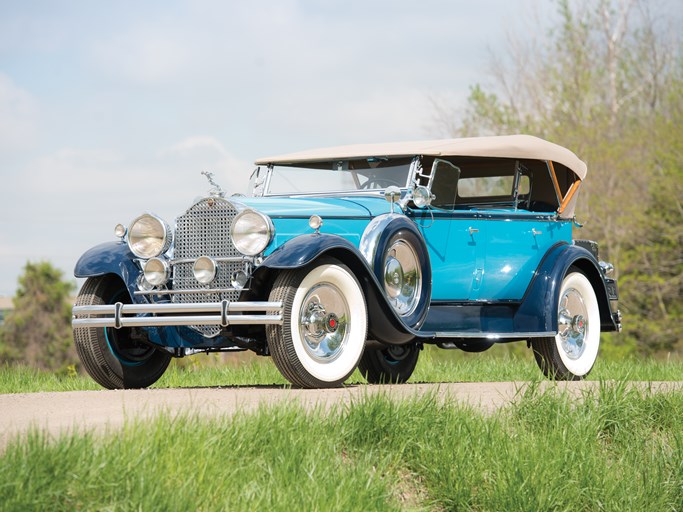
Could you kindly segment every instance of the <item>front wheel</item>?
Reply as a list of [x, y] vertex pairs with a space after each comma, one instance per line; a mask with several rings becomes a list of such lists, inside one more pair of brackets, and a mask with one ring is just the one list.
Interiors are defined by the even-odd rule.
[[558, 380], [581, 380], [590, 372], [596, 361], [600, 340], [600, 310], [594, 290], [589, 280], [580, 272], [571, 272], [563, 279], [558, 307], [558, 334], [553, 337], [532, 339], [531, 344], [537, 364], [546, 376]]
[[[136, 329], [124, 328], [79, 327], [74, 329], [74, 340], [78, 355], [87, 373], [104, 388], [113, 389], [143, 388], [150, 386], [162, 376], [169, 364], [171, 355], [152, 346], [143, 332]], [[131, 303], [130, 296], [122, 281], [115, 276], [89, 277], [84, 284], [74, 305], [110, 305], [118, 302]]]
[[381, 350], [375, 349], [366, 349], [359, 364], [359, 369], [361, 373], [370, 384], [394, 384], [405, 383], [411, 376], [416, 366], [418, 359], [421, 345], [414, 343], [405, 345], [391, 346]]
[[277, 368], [293, 384], [307, 388], [325, 388], [340, 386], [354, 371], [363, 352], [367, 330], [367, 313], [364, 295], [360, 286], [352, 272], [340, 262], [330, 259], [301, 270], [283, 271], [276, 279], [269, 297], [270, 301], [283, 303], [283, 325], [269, 325], [266, 330], [270, 353]]

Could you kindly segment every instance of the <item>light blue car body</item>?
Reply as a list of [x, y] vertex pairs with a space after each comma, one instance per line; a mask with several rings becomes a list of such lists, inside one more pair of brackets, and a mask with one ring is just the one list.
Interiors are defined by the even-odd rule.
[[[423, 236], [429, 253], [432, 271], [432, 301], [520, 301], [529, 286], [542, 258], [553, 245], [561, 242], [572, 244], [572, 222], [559, 220], [553, 214], [541, 214], [518, 210], [481, 210], [471, 209], [459, 211], [408, 211], [406, 215], [415, 222]], [[312, 232], [307, 222], [313, 212], [322, 217], [324, 222], [320, 232], [338, 235], [359, 248], [362, 235], [373, 217], [388, 214], [392, 208], [382, 197], [316, 198], [238, 198], [246, 205], [269, 215], [275, 227], [275, 236], [265, 252], [266, 257], [291, 239]]]

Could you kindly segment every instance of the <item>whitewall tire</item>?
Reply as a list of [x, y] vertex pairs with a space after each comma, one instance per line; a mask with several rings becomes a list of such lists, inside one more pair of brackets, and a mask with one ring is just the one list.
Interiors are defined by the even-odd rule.
[[600, 341], [600, 313], [596, 294], [589, 280], [581, 272], [572, 271], [565, 276], [561, 287], [558, 306], [558, 333], [555, 337], [532, 339], [532, 346], [537, 363], [546, 376], [559, 380], [579, 380], [585, 377], [592, 369], [597, 358]]
[[301, 270], [283, 271], [276, 279], [268, 300], [283, 303], [283, 325], [268, 326], [267, 333], [269, 349], [274, 362], [282, 374], [293, 384], [308, 388], [333, 387], [339, 386], [353, 373], [363, 353], [367, 331], [367, 312], [364, 294], [356, 278], [347, 267], [335, 260], [328, 259]]

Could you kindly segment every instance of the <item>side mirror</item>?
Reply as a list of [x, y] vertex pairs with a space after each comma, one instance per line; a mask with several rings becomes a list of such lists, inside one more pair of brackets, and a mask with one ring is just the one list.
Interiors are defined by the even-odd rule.
[[386, 200], [391, 203], [394, 203], [400, 200], [401, 195], [401, 191], [399, 187], [395, 186], [390, 186], [385, 189], [384, 195]]
[[394, 213], [394, 204], [400, 201], [401, 197], [401, 191], [399, 187], [395, 186], [390, 186], [385, 189], [384, 194], [385, 199], [391, 204], [392, 213]]

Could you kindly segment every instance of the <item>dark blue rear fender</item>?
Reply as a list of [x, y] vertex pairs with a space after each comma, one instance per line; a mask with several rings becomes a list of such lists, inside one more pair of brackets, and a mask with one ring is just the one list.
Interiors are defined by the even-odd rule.
[[416, 331], [406, 326], [387, 301], [380, 285], [359, 251], [352, 243], [337, 235], [321, 234], [314, 234], [300, 236], [287, 242], [267, 257], [254, 273], [254, 283], [261, 288], [260, 294], [266, 295], [279, 270], [290, 270], [302, 268], [324, 257], [332, 257], [345, 264], [355, 275], [363, 289], [367, 304], [369, 321], [368, 338], [387, 343], [398, 344], [409, 342], [417, 335]]
[[612, 331], [617, 329], [613, 319], [605, 282], [596, 259], [589, 251], [576, 245], [558, 244], [551, 249], [541, 263], [531, 284], [526, 293], [514, 319], [515, 330], [522, 332], [557, 332], [558, 328], [557, 314], [562, 282], [571, 267], [577, 268], [586, 276], [593, 286], [599, 304], [601, 319], [601, 327], [603, 331]]
[[96, 246], [85, 252], [80, 258], [76, 264], [74, 271], [75, 277], [80, 278], [96, 277], [111, 274], [119, 276], [126, 285], [131, 296], [134, 297], [134, 292], [136, 289], [136, 281], [140, 273], [140, 270], [135, 261], [135, 257], [130, 251], [128, 245], [124, 242], [108, 242]]

